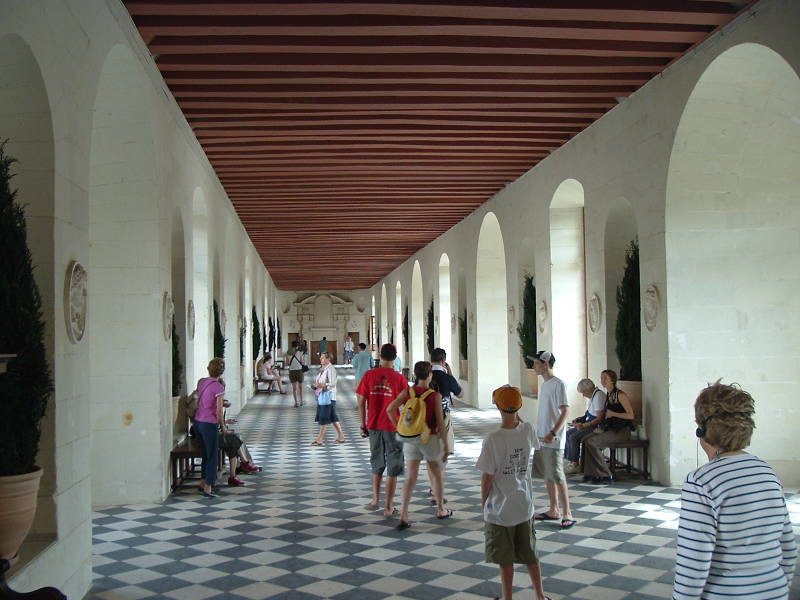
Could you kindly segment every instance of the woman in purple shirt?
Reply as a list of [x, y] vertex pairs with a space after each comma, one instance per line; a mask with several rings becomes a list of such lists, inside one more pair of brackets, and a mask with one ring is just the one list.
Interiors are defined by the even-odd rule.
[[201, 482], [203, 496], [210, 498], [216, 497], [213, 488], [216, 478], [218, 466], [219, 444], [218, 437], [218, 425], [223, 433], [227, 432], [224, 418], [223, 405], [225, 388], [220, 380], [225, 368], [224, 360], [220, 358], [213, 358], [208, 365], [209, 377], [200, 379], [197, 384], [198, 400], [198, 406], [194, 421], [195, 431], [200, 442], [202, 454], [202, 470], [203, 478]]

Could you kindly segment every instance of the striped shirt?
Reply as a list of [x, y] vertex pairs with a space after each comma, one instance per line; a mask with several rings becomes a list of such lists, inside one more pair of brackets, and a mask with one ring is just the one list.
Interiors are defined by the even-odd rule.
[[786, 600], [798, 551], [780, 480], [769, 465], [757, 457], [744, 453], [715, 459], [688, 475], [682, 490], [681, 509], [677, 545], [676, 569], [672, 600], [731, 600], [737, 598], [752, 600]]

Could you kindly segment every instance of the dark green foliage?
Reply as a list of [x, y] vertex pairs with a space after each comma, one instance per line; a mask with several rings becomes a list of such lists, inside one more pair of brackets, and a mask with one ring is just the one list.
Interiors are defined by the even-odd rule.
[[253, 336], [252, 341], [253, 353], [252, 357], [254, 361], [258, 358], [262, 343], [261, 330], [262, 332], [261, 324], [258, 318], [255, 306], [253, 306], [252, 311]]
[[272, 352], [275, 347], [275, 326], [272, 317], [268, 317], [268, 346], [269, 352]]
[[630, 242], [626, 252], [625, 268], [622, 280], [616, 291], [616, 299], [618, 310], [618, 315], [615, 333], [616, 343], [615, 350], [620, 363], [620, 379], [631, 381], [642, 381], [641, 362], [641, 328], [640, 313], [641, 309], [640, 290], [639, 249], [638, 237]]
[[266, 320], [262, 324], [262, 349], [264, 356], [271, 350], [268, 347], [267, 329]]
[[174, 317], [173, 315], [172, 324], [172, 395], [173, 397], [181, 395], [182, 388], [183, 368], [180, 357], [180, 341]]
[[468, 339], [467, 316], [467, 311], [464, 307], [463, 316], [459, 316], [459, 349], [461, 360], [468, 360]]
[[403, 338], [403, 343], [405, 351], [408, 352], [409, 350], [409, 324], [408, 305], [406, 305], [405, 308], [402, 326]]
[[15, 202], [16, 190], [12, 191], [10, 185], [10, 167], [16, 161], [5, 154], [5, 141], [0, 146], [0, 256], [4, 257], [0, 263], [0, 354], [17, 354], [16, 358], [8, 362], [7, 372], [0, 375], [0, 477], [34, 472], [41, 434], [41, 422], [54, 389], [44, 342], [44, 324], [39, 290], [34, 280], [32, 258], [27, 243], [26, 223], [23, 208]]
[[524, 279], [522, 321], [518, 324], [517, 329], [519, 340], [519, 345], [522, 351], [523, 359], [527, 369], [532, 368], [534, 362], [524, 357], [536, 354], [537, 348], [536, 300], [536, 292], [532, 276], [529, 274], [525, 274]]
[[389, 344], [390, 342], [393, 346], [394, 344], [394, 327], [392, 327], [390, 331], [390, 339]]
[[222, 334], [220, 322], [219, 308], [215, 299], [213, 302], [214, 330], [214, 334], [213, 338], [214, 344], [214, 357], [224, 358], [225, 346], [227, 341]]
[[280, 318], [276, 318], [277, 322], [276, 342], [276, 347], [277, 349], [281, 349], [282, 345], [282, 341], [281, 324]]
[[435, 347], [434, 342], [435, 333], [434, 314], [434, 301], [432, 297], [427, 313], [426, 330], [426, 343], [429, 355], [432, 353]]
[[245, 353], [244, 346], [245, 348], [246, 329], [243, 318], [238, 320], [241, 324], [239, 328], [239, 339], [240, 361], [240, 365], [244, 365], [245, 359]]

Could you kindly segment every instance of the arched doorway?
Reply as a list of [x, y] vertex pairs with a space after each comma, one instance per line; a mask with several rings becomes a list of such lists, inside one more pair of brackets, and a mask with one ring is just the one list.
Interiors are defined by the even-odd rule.
[[508, 362], [508, 337], [506, 265], [504, 244], [502, 232], [496, 216], [490, 212], [484, 217], [478, 239], [476, 269], [476, 351], [474, 355], [477, 377], [477, 401], [479, 407], [491, 407], [492, 390], [509, 381]]
[[552, 326], [552, 350], [556, 358], [555, 372], [565, 382], [569, 398], [577, 399], [576, 385], [579, 380], [587, 375], [585, 276], [584, 243], [584, 188], [576, 179], [567, 179], [559, 185], [552, 198], [549, 211], [550, 221], [551, 300], [549, 308]]
[[411, 294], [410, 334], [411, 338], [411, 360], [408, 366], [412, 367], [415, 362], [425, 360], [424, 321], [425, 310], [423, 305], [424, 299], [421, 271], [419, 262], [415, 261], [412, 273]]
[[[165, 497], [167, 489], [166, 457], [171, 443], [171, 404], [169, 346], [161, 312], [166, 288], [159, 277], [162, 267], [158, 250], [160, 243], [161, 200], [157, 183], [158, 171], [150, 110], [151, 100], [146, 90], [152, 89], [138, 61], [127, 46], [118, 45], [111, 49], [101, 70], [93, 111], [90, 163], [89, 218], [89, 365], [92, 418], [92, 491], [95, 505], [151, 501]], [[123, 469], [107, 457], [118, 454], [120, 448], [136, 448], [135, 460], [126, 461]]]
[[445, 350], [451, 364], [457, 362], [457, 357], [451, 353], [452, 346], [451, 305], [450, 298], [451, 294], [450, 285], [450, 264], [448, 255], [444, 252], [440, 258], [438, 270], [439, 302], [439, 333], [438, 346]]
[[[669, 461], [670, 481], [677, 482], [695, 465], [695, 450], [693, 400], [709, 380], [737, 381], [756, 398], [757, 427], [753, 436], [751, 450], [774, 466], [787, 486], [800, 483], [796, 462], [800, 449], [794, 414], [800, 372], [800, 314], [795, 306], [800, 289], [796, 266], [800, 260], [800, 203], [797, 198], [800, 180], [797, 158], [800, 154], [800, 79], [788, 63], [774, 51], [759, 44], [742, 44], [725, 51], [708, 66], [690, 94], [676, 132], [668, 173], [666, 207], [666, 245], [670, 404]], [[649, 309], [645, 308], [645, 323], [655, 331], [664, 326], [663, 320], [647, 321]]]
[[396, 346], [398, 356], [400, 356], [404, 366], [405, 366], [403, 330], [403, 312], [402, 289], [401, 281], [396, 282], [395, 295], [395, 314], [394, 337], [394, 342]]
[[191, 234], [192, 246], [192, 271], [191, 276], [192, 302], [191, 309], [194, 313], [194, 335], [191, 341], [193, 359], [186, 369], [188, 384], [192, 384], [205, 376], [207, 363], [213, 356], [213, 335], [210, 292], [211, 280], [208, 235], [208, 207], [204, 193], [200, 188], [196, 188], [193, 195], [192, 206], [193, 213]]

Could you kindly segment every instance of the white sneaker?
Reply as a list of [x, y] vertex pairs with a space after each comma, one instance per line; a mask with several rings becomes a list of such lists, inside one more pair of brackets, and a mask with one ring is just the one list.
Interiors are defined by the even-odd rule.
[[575, 463], [568, 463], [564, 468], [564, 473], [569, 475], [574, 474], [580, 473], [581, 471], [579, 464]]

